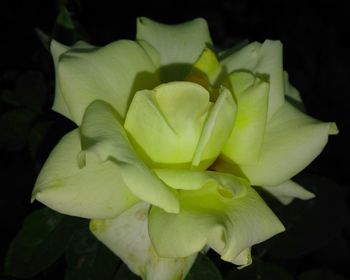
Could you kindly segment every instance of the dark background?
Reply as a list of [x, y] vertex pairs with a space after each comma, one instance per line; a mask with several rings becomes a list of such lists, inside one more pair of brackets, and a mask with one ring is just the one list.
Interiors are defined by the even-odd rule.
[[[325, 150], [302, 174], [313, 174], [315, 179], [300, 179], [310, 183], [311, 189], [321, 184], [324, 198], [318, 209], [319, 228], [311, 230], [315, 237], [326, 235], [331, 238], [319, 241], [319, 245], [314, 248], [294, 254], [288, 252], [284, 255], [268, 254], [266, 258], [273, 263], [277, 263], [298, 279], [341, 279], [339, 275], [350, 278], [347, 266], [350, 262], [349, 243], [349, 223], [345, 205], [349, 205], [349, 147], [350, 79], [349, 27], [350, 1], [318, 1], [316, 5], [310, 1], [243, 1], [144, 1], [139, 3], [135, 1], [106, 1], [87, 1], [79, 0], [65, 1], [74, 23], [75, 30], [68, 30], [56, 22], [63, 2], [42, 0], [24, 1], [15, 0], [0, 2], [0, 34], [1, 38], [0, 63], [0, 204], [2, 243], [0, 257], [2, 263], [10, 241], [19, 230], [26, 215], [41, 205], [37, 203], [30, 204], [30, 196], [38, 171], [52, 148], [63, 134], [74, 127], [69, 121], [50, 110], [54, 94], [54, 72], [50, 55], [37, 35], [35, 27], [67, 43], [83, 38], [98, 46], [122, 38], [134, 39], [136, 16], [146, 16], [163, 23], [178, 23], [198, 17], [204, 17], [208, 22], [214, 44], [220, 49], [225, 49], [244, 39], [262, 41], [267, 38], [281, 40], [284, 46], [284, 64], [292, 82], [300, 91], [308, 114], [323, 121], [336, 121], [341, 134], [331, 137]], [[322, 272], [318, 278], [303, 276], [311, 268]], [[302, 217], [301, 209], [296, 206], [289, 211]], [[220, 263], [220, 268], [225, 271], [228, 267]]]

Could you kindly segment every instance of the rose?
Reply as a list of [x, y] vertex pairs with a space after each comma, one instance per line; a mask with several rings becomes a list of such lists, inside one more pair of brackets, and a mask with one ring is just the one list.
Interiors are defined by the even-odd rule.
[[206, 22], [200, 19], [176, 26], [167, 26], [143, 18], [138, 20], [137, 41], [119, 40], [99, 49], [81, 41], [69, 48], [53, 40], [51, 45], [56, 71], [56, 91], [53, 109], [75, 122], [78, 128], [64, 136], [50, 155], [39, 175], [33, 193], [33, 198], [62, 213], [91, 219], [90, 228], [95, 235], [124, 261], [132, 271], [146, 279], [183, 279], [199, 251], [211, 247], [220, 254], [222, 259], [243, 266], [251, 264], [250, 247], [282, 231], [284, 227], [249, 184], [262, 186], [287, 203], [294, 197], [306, 199], [314, 196], [289, 179], [306, 166], [324, 147], [329, 132], [335, 132], [334, 125], [317, 121], [298, 111], [284, 98], [284, 93], [294, 102], [298, 102], [297, 91], [291, 86], [283, 73], [281, 45], [277, 42], [252, 43], [235, 52], [229, 51], [219, 55], [219, 61], [210, 47], [211, 41]]

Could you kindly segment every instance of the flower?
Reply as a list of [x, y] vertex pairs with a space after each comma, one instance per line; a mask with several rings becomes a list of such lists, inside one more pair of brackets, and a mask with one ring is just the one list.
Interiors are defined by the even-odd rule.
[[220, 254], [222, 259], [243, 267], [251, 263], [250, 249], [252, 245], [263, 241], [284, 230], [283, 225], [250, 185], [255, 185], [265, 188], [286, 204], [294, 198], [309, 199], [314, 195], [289, 180], [321, 152], [330, 134], [336, 133], [336, 126], [331, 123], [322, 123], [297, 110], [292, 104], [300, 102], [297, 90], [290, 85], [282, 66], [282, 50], [280, 42], [251, 43], [235, 51], [231, 50], [216, 55], [212, 50], [212, 43], [205, 20], [198, 19], [179, 25], [165, 25], [141, 17], [137, 22], [137, 41], [120, 40], [99, 48], [81, 41], [69, 47], [52, 40], [51, 46], [56, 72], [56, 90], [53, 109], [76, 123], [77, 128], [65, 135], [50, 154], [39, 175], [33, 191], [33, 198], [61, 213], [91, 219], [90, 228], [94, 235], [124, 261], [131, 270], [145, 279], [184, 279], [199, 252], [211, 248]]

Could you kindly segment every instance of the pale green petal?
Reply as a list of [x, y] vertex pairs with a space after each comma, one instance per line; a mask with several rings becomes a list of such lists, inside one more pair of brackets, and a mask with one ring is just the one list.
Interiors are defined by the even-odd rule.
[[[299, 111], [287, 102], [286, 102], [273, 117], [268, 123], [261, 151], [259, 162], [254, 165], [239, 165], [238, 167], [250, 181], [252, 185], [278, 185], [288, 180], [306, 167], [314, 158], [318, 156], [328, 141], [328, 135], [337, 133], [336, 125], [333, 123], [324, 123], [310, 117]], [[218, 160], [215, 170], [228, 171]], [[233, 169], [237, 169], [237, 166], [232, 166]]]
[[236, 105], [228, 88], [222, 87], [218, 98], [210, 110], [209, 114], [203, 128], [192, 162], [192, 168], [204, 170], [206, 169], [214, 162], [221, 152], [232, 130], [234, 124], [236, 112]]
[[292, 202], [294, 198], [305, 200], [311, 199], [315, 197], [315, 195], [311, 192], [303, 188], [303, 187], [291, 180], [286, 181], [281, 184], [276, 186], [261, 186], [263, 189], [270, 193], [274, 196], [282, 203], [286, 205]]
[[131, 206], [135, 204], [138, 200], [127, 187], [123, 181], [118, 167], [109, 160], [102, 162], [95, 158], [89, 157], [87, 165], [83, 168], [79, 168], [77, 158], [78, 154], [81, 150], [79, 130], [77, 129], [64, 136], [51, 153], [40, 173], [36, 182], [33, 192], [33, 200], [36, 199], [51, 208], [64, 214], [88, 218], [109, 218], [119, 214]]
[[162, 67], [162, 73], [163, 81], [179, 80], [183, 80], [185, 76], [188, 72], [191, 66], [197, 59], [200, 55], [205, 47], [212, 45], [210, 35], [206, 21], [202, 18], [198, 18], [188, 22], [176, 25], [168, 25], [156, 22], [144, 17], [142, 17], [137, 19], [137, 40], [143, 40], [147, 42], [157, 50], [160, 55], [160, 63]]
[[158, 206], [169, 212], [179, 212], [179, 205], [175, 191], [165, 185], [138, 157], [129, 141], [125, 131], [120, 122], [116, 113], [110, 105], [102, 101], [94, 101], [86, 110], [80, 129], [82, 136], [82, 148], [83, 150], [81, 163], [84, 164], [84, 154], [96, 154], [102, 161], [108, 159], [117, 164], [124, 182], [134, 194], [142, 200]]
[[[71, 119], [71, 116], [69, 110], [63, 97], [58, 83], [57, 82], [57, 73], [56, 71], [55, 96], [55, 97], [52, 109], [57, 112], [70, 119]], [[58, 60], [59, 60], [60, 55], [64, 53], [70, 49], [69, 47], [54, 40], [52, 40], [50, 46], [51, 53], [53, 58], [55, 69], [57, 71]]]
[[196, 254], [191, 255], [183, 258], [162, 258], [157, 255], [150, 241], [148, 233], [148, 217], [149, 205], [146, 203], [140, 203], [127, 210], [116, 218], [107, 220], [92, 220], [90, 224], [90, 228], [94, 235], [111, 250], [126, 263], [130, 270], [144, 279], [151, 280], [171, 280], [176, 279], [180, 280], [184, 279], [187, 273], [195, 260]]
[[247, 70], [252, 72], [255, 74], [267, 75], [270, 85], [269, 94], [268, 117], [269, 120], [273, 115], [284, 103], [284, 80], [283, 67], [282, 44], [278, 41], [267, 40], [262, 44], [254, 42], [240, 49], [222, 60], [221, 63], [226, 69], [228, 73], [238, 70]]
[[221, 255], [221, 259], [240, 265], [246, 265], [251, 262], [249, 248], [253, 245], [263, 241], [285, 229], [278, 219], [254, 190], [243, 180], [228, 174], [213, 172], [206, 172], [217, 182], [204, 185], [200, 190], [180, 190], [181, 211], [177, 214], [170, 214], [157, 207], [152, 207], [149, 216], [149, 234], [156, 251], [162, 257], [184, 257], [195, 253], [203, 249], [207, 244]]
[[110, 104], [118, 113], [123, 118], [124, 118], [134, 93], [141, 89], [151, 89], [159, 83], [155, 67], [152, 61], [141, 46], [134, 41], [121, 40], [109, 44], [101, 48], [87, 49], [73, 49], [61, 55], [58, 64], [58, 83], [64, 98], [71, 114], [73, 121], [79, 125], [85, 110], [89, 104], [95, 100], [102, 100]]
[[189, 82], [171, 82], [157, 87], [152, 91], [145, 90], [137, 92], [130, 106], [125, 122], [124, 126], [129, 134], [132, 141], [139, 154], [143, 156], [150, 166], [155, 168], [163, 166], [188, 168], [191, 164], [202, 130], [205, 121], [211, 104], [209, 101], [209, 93], [201, 86], [197, 84]]
[[222, 151], [222, 155], [228, 158], [238, 164], [254, 164], [258, 162], [266, 128], [267, 116], [267, 111], [269, 84], [247, 72], [233, 72], [229, 78], [234, 95], [237, 101], [237, 111], [236, 118], [233, 129]]
[[70, 119], [72, 119], [71, 115], [67, 106], [66, 101], [65, 101], [58, 83], [58, 75], [57, 71], [58, 63], [60, 56], [66, 52], [71, 49], [91, 49], [95, 47], [83, 41], [78, 41], [77, 43], [72, 46], [67, 46], [58, 42], [59, 41], [53, 40], [52, 39], [50, 46], [50, 50], [52, 55], [55, 68], [56, 75], [55, 92], [55, 97], [52, 109], [57, 112]]

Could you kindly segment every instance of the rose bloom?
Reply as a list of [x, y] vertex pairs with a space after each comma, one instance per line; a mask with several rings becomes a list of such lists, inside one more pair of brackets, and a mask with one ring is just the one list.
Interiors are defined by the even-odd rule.
[[199, 19], [177, 25], [164, 25], [145, 18], [138, 18], [136, 41], [120, 40], [99, 48], [80, 41], [69, 47], [52, 40], [51, 47], [56, 73], [56, 90], [53, 109], [76, 123], [78, 127], [63, 137], [51, 153], [40, 173], [33, 192], [33, 198], [61, 213], [91, 219], [90, 228], [94, 235], [124, 261], [132, 271], [145, 279], [184, 279], [198, 253], [213, 248], [224, 260], [242, 267], [251, 264], [251, 246], [263, 241], [284, 230], [283, 225], [250, 185], [262, 187], [286, 204], [294, 198], [309, 199], [315, 196], [290, 179], [303, 169], [321, 152], [328, 140], [328, 135], [338, 133], [334, 123], [323, 123], [308, 116], [296, 108], [302, 104], [298, 92], [289, 82], [282, 64], [282, 44], [277, 41], [256, 42], [215, 54], [206, 21]]

